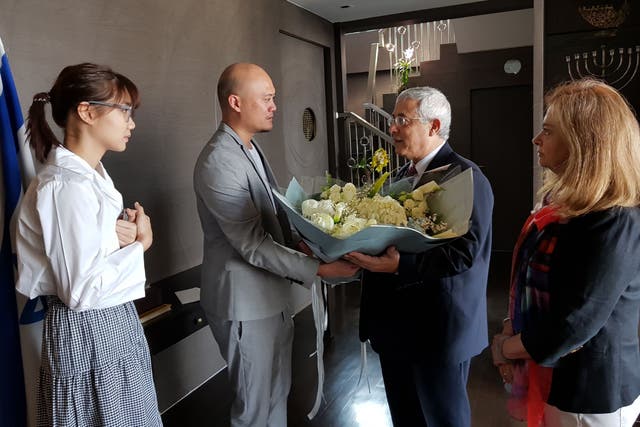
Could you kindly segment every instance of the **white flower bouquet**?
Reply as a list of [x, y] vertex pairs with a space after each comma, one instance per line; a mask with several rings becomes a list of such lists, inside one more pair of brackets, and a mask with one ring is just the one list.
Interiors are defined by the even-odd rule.
[[468, 232], [473, 200], [473, 177], [471, 169], [468, 169], [439, 185], [432, 182], [412, 190], [409, 180], [402, 180], [390, 185], [380, 194], [381, 183], [368, 191], [357, 189], [353, 184], [333, 185], [315, 197], [311, 197], [305, 192], [296, 179], [292, 179], [284, 195], [274, 190], [274, 198], [285, 210], [291, 223], [318, 257], [327, 262], [337, 259], [349, 252], [356, 251], [377, 255], [393, 244], [402, 252], [423, 252]]

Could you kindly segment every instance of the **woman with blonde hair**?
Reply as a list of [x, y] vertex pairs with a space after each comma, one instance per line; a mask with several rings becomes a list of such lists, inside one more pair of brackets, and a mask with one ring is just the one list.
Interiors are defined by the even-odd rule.
[[640, 306], [640, 136], [638, 122], [625, 99], [613, 88], [599, 81], [584, 79], [563, 84], [546, 95], [547, 110], [542, 130], [533, 140], [538, 152], [539, 164], [546, 169], [546, 183], [541, 191], [543, 198], [541, 207], [530, 216], [523, 227], [513, 254], [509, 311], [502, 333], [494, 337], [492, 348], [494, 363], [498, 368], [504, 381], [512, 385], [508, 408], [514, 418], [527, 421], [529, 426], [582, 426], [587, 427], [632, 426], [640, 412], [640, 353], [638, 337]]
[[[139, 104], [138, 90], [131, 80], [105, 66], [84, 63], [66, 67], [62, 70], [50, 91], [36, 94], [30, 107], [27, 128], [37, 158], [45, 164], [29, 187], [20, 206], [17, 225], [18, 291], [30, 298], [46, 295], [48, 308], [44, 322], [41, 362], [37, 400], [36, 426], [161, 426], [162, 422], [158, 410], [148, 347], [133, 301], [144, 296], [145, 274], [143, 254], [152, 244], [152, 231], [149, 217], [137, 202], [134, 209], [123, 209], [123, 200], [100, 160], [107, 151], [120, 152], [125, 151], [135, 125], [132, 114]], [[62, 143], [55, 137], [46, 120], [45, 107], [51, 105], [52, 119], [65, 131]]]

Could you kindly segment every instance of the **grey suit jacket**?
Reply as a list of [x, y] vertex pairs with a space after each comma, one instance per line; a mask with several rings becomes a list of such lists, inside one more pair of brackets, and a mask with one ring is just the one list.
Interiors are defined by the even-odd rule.
[[272, 316], [286, 308], [290, 293], [291, 281], [310, 283], [314, 280], [318, 265], [318, 261], [286, 247], [285, 236], [290, 236], [290, 230], [283, 212], [279, 219], [269, 195], [271, 185], [276, 185], [272, 171], [258, 146], [252, 141], [261, 156], [269, 182], [263, 181], [240, 138], [228, 125], [222, 123], [202, 151], [197, 161], [194, 172], [194, 187], [199, 215], [204, 235], [204, 243], [201, 284], [201, 304], [206, 311], [221, 319], [254, 320]]

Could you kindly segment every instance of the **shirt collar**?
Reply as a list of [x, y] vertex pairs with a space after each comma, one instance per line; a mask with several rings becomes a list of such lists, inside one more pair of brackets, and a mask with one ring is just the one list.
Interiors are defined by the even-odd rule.
[[416, 172], [417, 177], [421, 176], [428, 168], [430, 163], [436, 156], [443, 146], [445, 145], [446, 141], [443, 141], [439, 146], [435, 148], [432, 152], [416, 163], [414, 165]]
[[93, 176], [97, 174], [102, 178], [106, 178], [106, 172], [101, 162], [100, 161], [94, 170], [84, 159], [63, 146], [58, 146], [51, 151], [53, 155], [48, 162], [58, 167], [89, 177]]
[[[239, 145], [244, 149], [246, 149], [245, 145], [240, 137], [233, 128], [226, 123], [225, 122], [221, 122], [219, 126], [219, 130], [223, 131], [231, 135], [235, 142]], [[256, 146], [255, 142], [253, 138], [251, 138], [250, 142], [254, 147]]]
[[94, 170], [84, 159], [63, 146], [58, 146], [50, 152], [48, 163], [52, 165], [60, 168], [83, 176], [95, 183], [107, 197], [111, 198], [121, 209], [122, 207], [122, 196], [115, 188], [113, 183], [109, 175], [100, 161]]

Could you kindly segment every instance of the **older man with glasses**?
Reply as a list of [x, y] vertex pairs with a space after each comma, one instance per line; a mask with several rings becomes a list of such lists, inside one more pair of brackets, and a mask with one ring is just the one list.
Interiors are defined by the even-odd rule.
[[472, 169], [474, 186], [472, 218], [468, 233], [446, 245], [418, 254], [400, 253], [392, 246], [379, 256], [370, 256], [360, 253], [350, 253], [346, 258], [364, 269], [360, 317], [360, 337], [362, 341], [370, 340], [373, 349], [379, 354], [387, 397], [394, 427], [444, 426], [470, 427], [470, 407], [466, 389], [471, 358], [481, 352], [488, 344], [486, 298], [486, 288], [491, 248], [493, 194], [488, 180], [474, 163], [456, 154], [448, 143], [452, 111], [449, 102], [440, 91], [429, 87], [407, 89], [399, 95], [389, 127], [396, 152], [410, 161], [398, 172], [396, 179], [414, 176], [414, 188], [432, 179], [442, 182], [461, 170]]

